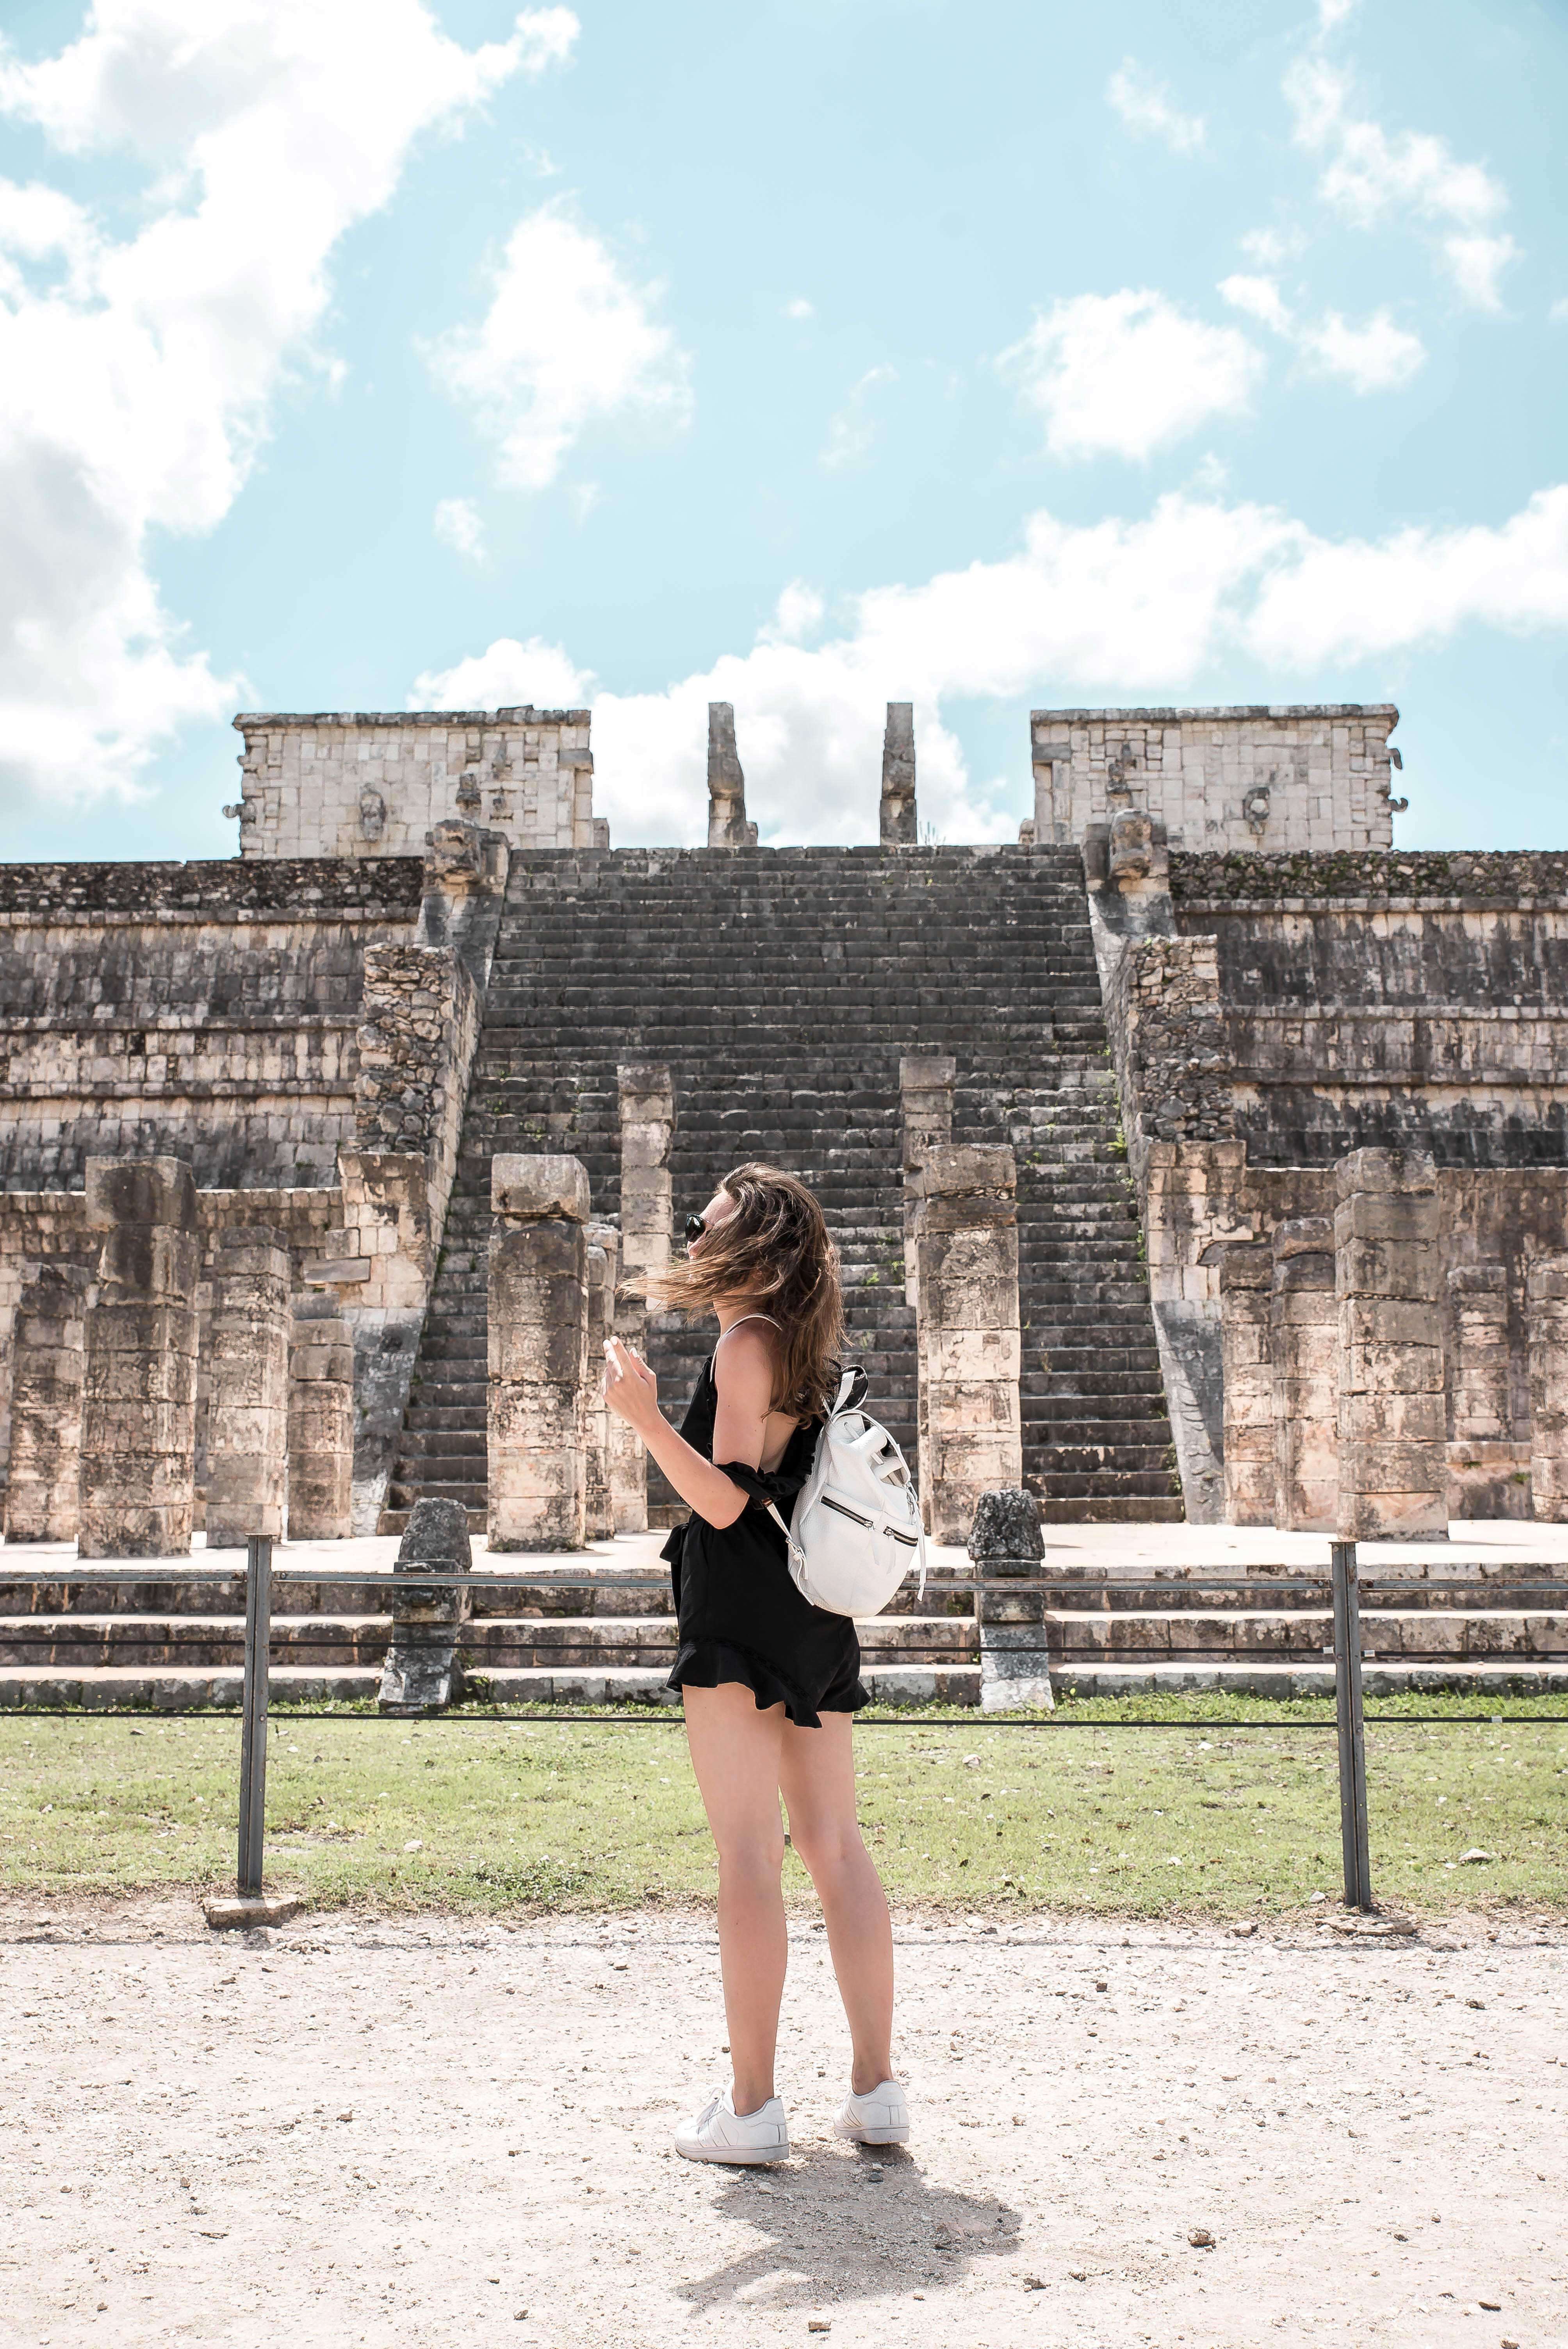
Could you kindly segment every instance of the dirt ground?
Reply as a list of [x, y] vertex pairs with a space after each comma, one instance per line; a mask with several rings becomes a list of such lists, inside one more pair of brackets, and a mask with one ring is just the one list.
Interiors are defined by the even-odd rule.
[[983, 2349], [1297, 2342], [1541, 2349], [1567, 2341], [1568, 1920], [1545, 1930], [1468, 1920], [1403, 1940], [1340, 1940], [1323, 1925], [1239, 1939], [1222, 1930], [905, 1917], [898, 1924], [903, 2056], [916, 2126], [908, 2151], [869, 2156], [830, 2136], [845, 2066], [844, 2037], [820, 1929], [797, 1924], [780, 2074], [796, 2149], [787, 2168], [748, 2174], [686, 2165], [668, 2150], [675, 2118], [725, 2075], [712, 1923], [697, 1912], [504, 1923], [322, 1915], [242, 1940], [209, 1933], [185, 1894], [110, 1901], [8, 1899], [0, 1908], [0, 2338], [33, 2344], [548, 2343], [566, 2347], [744, 2340]]

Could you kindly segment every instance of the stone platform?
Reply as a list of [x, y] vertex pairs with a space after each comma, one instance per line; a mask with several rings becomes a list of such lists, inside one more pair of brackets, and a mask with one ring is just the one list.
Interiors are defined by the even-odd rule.
[[[1284, 1696], [1328, 1693], [1334, 1685], [1327, 1539], [1261, 1528], [1047, 1525], [1040, 1578], [997, 1585], [988, 1596], [985, 1633], [976, 1620], [971, 1564], [964, 1549], [933, 1544], [923, 1600], [909, 1582], [889, 1612], [860, 1627], [868, 1687], [882, 1701], [976, 1706], [997, 1675], [981, 1647], [1037, 1634], [1056, 1692], [1108, 1695], [1202, 1689]], [[243, 1629], [242, 1554], [201, 1547], [188, 1558], [142, 1561], [122, 1580], [61, 1544], [0, 1545], [0, 1708], [147, 1706], [171, 1711], [239, 1703]], [[1544, 1581], [1568, 1587], [1568, 1527], [1501, 1521], [1457, 1526], [1449, 1541], [1362, 1546], [1364, 1682], [1371, 1695], [1408, 1689], [1528, 1692], [1568, 1688], [1568, 1596], [1554, 1602], [1531, 1588]], [[660, 1702], [675, 1644], [667, 1578], [655, 1533], [595, 1543], [581, 1551], [490, 1556], [476, 1540], [472, 1615], [459, 1648], [473, 1692], [501, 1702]], [[389, 1588], [396, 1539], [378, 1537], [276, 1545], [274, 1588], [271, 1685], [276, 1700], [309, 1702], [374, 1698], [390, 1632]]]

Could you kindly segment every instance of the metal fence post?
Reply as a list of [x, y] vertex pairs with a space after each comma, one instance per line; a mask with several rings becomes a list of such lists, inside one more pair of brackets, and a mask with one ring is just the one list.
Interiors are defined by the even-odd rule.
[[239, 1829], [238, 1890], [242, 1896], [260, 1896], [263, 1884], [272, 1564], [272, 1537], [250, 1536], [247, 1545], [246, 1602]]
[[1362, 1665], [1357, 1546], [1352, 1542], [1336, 1542], [1331, 1546], [1344, 1905], [1366, 1911], [1373, 1907], [1370, 1883], [1362, 1687]]

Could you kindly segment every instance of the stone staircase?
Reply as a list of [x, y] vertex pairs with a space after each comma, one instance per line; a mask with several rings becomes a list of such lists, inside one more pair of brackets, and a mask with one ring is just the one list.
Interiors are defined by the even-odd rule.
[[[465, 1118], [459, 1175], [381, 1530], [400, 1530], [416, 1498], [452, 1497], [484, 1526], [486, 1272], [490, 1158], [497, 1153], [568, 1151], [587, 1165], [596, 1215], [619, 1211], [618, 1063], [651, 1060], [671, 1065], [677, 1105], [672, 1171], [677, 1216], [704, 1202], [728, 1166], [767, 1157], [799, 1174], [820, 1195], [841, 1255], [851, 1338], [878, 1413], [914, 1455], [913, 1314], [904, 1301], [899, 1059], [913, 1049], [949, 1051], [957, 1062], [954, 1140], [1011, 1143], [1018, 1155], [1025, 1477], [1053, 1520], [1179, 1520], [1181, 1511], [1132, 1194], [1127, 1178], [1078, 852], [1001, 849], [543, 852], [514, 856]], [[677, 1418], [712, 1337], [666, 1316], [651, 1326], [649, 1350], [667, 1412]], [[672, 1498], [655, 1477], [655, 1521], [672, 1515]]]

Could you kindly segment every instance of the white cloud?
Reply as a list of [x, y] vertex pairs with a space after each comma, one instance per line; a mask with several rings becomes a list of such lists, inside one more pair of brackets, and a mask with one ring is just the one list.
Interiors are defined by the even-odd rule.
[[328, 261], [344, 233], [389, 201], [420, 131], [459, 119], [511, 78], [566, 55], [577, 20], [563, 7], [525, 13], [508, 39], [469, 50], [446, 36], [419, 0], [98, 0], [78, 39], [34, 63], [0, 46], [0, 108], [72, 156], [123, 150], [147, 175], [135, 231], [117, 237], [118, 210], [98, 214], [48, 188], [5, 189], [0, 201], [0, 502], [6, 516], [7, 558], [0, 586], [0, 786], [83, 799], [106, 791], [130, 792], [158, 746], [182, 724], [232, 709], [237, 682], [219, 677], [160, 602], [147, 558], [151, 532], [210, 532], [231, 508], [266, 430], [270, 404], [287, 367], [320, 363], [310, 343], [329, 302]]
[[759, 641], [799, 643], [818, 632], [825, 616], [823, 596], [803, 581], [792, 581], [780, 592], [772, 618], [759, 633]]
[[[1403, 530], [1380, 542], [1325, 540], [1279, 509], [1176, 494], [1161, 497], [1144, 518], [1076, 524], [1037, 512], [1016, 553], [910, 585], [874, 588], [851, 603], [841, 635], [812, 649], [782, 638], [787, 599], [753, 645], [656, 692], [594, 696], [595, 803], [618, 842], [697, 843], [705, 834], [706, 706], [711, 698], [733, 701], [750, 810], [766, 841], [862, 841], [875, 838], [882, 730], [888, 698], [915, 699], [922, 813], [948, 839], [1010, 838], [1016, 822], [970, 780], [942, 707], [956, 698], [1031, 698], [1063, 702], [1181, 699], [1238, 656], [1292, 683], [1418, 645], [1440, 643], [1466, 626], [1568, 629], [1568, 484], [1542, 492], [1501, 527]], [[478, 658], [418, 680], [416, 703], [482, 708], [521, 699], [574, 705], [590, 688], [561, 647], [501, 640]]]
[[1519, 254], [1511, 237], [1486, 232], [1509, 203], [1506, 189], [1480, 165], [1459, 160], [1440, 136], [1408, 131], [1388, 134], [1379, 123], [1353, 113], [1351, 78], [1317, 56], [1298, 57], [1284, 78], [1284, 92], [1295, 119], [1296, 143], [1325, 157], [1318, 188], [1324, 201], [1353, 225], [1367, 230], [1401, 213], [1444, 230], [1439, 245], [1461, 295], [1480, 307], [1501, 307], [1496, 281], [1501, 270]]
[[1350, 16], [1357, 5], [1357, 0], [1318, 0], [1318, 28], [1323, 35], [1331, 32]]
[[1177, 155], [1191, 155], [1205, 144], [1205, 122], [1202, 117], [1183, 113], [1172, 103], [1169, 91], [1148, 75], [1130, 57], [1110, 76], [1106, 93], [1108, 100], [1126, 126], [1136, 134], [1158, 137]]
[[1346, 379], [1357, 393], [1402, 388], [1424, 363], [1427, 353], [1418, 336], [1397, 325], [1387, 309], [1380, 309], [1361, 326], [1351, 325], [1337, 312], [1329, 312], [1316, 323], [1298, 318], [1284, 302], [1275, 279], [1239, 274], [1223, 279], [1218, 289], [1225, 300], [1290, 341], [1322, 372]]
[[481, 561], [485, 552], [483, 520], [475, 502], [466, 498], [452, 497], [439, 501], [434, 511], [432, 527], [437, 539], [464, 557]]
[[866, 371], [851, 388], [843, 407], [830, 419], [827, 438], [818, 461], [828, 471], [850, 470], [866, 461], [882, 428], [871, 407], [873, 396], [884, 386], [897, 380], [896, 369], [883, 363]]
[[1548, 315], [1551, 323], [1562, 323], [1568, 322], [1568, 297], [1557, 299], [1552, 304]]
[[1262, 357], [1235, 328], [1212, 326], [1185, 316], [1158, 292], [1125, 290], [1108, 296], [1083, 295], [1057, 302], [998, 363], [1046, 421], [1047, 448], [1057, 457], [1078, 458], [1107, 453], [1140, 460], [1194, 430], [1213, 416], [1242, 413], [1264, 368]]
[[661, 289], [631, 283], [603, 239], [558, 200], [524, 217], [515, 225], [493, 277], [490, 307], [478, 326], [457, 328], [430, 346], [427, 356], [448, 390], [474, 409], [484, 430], [499, 444], [499, 475], [510, 487], [540, 492], [555, 481], [572, 447], [593, 423], [637, 416], [678, 429], [690, 418], [688, 363], [669, 326], [655, 316]]
[[1286, 232], [1272, 228], [1248, 232], [1240, 238], [1241, 247], [1249, 258], [1266, 269], [1276, 268], [1305, 249], [1306, 240], [1296, 231]]
[[782, 314], [786, 318], [799, 322], [809, 321], [816, 316], [814, 305], [803, 296], [797, 296], [785, 304]]

